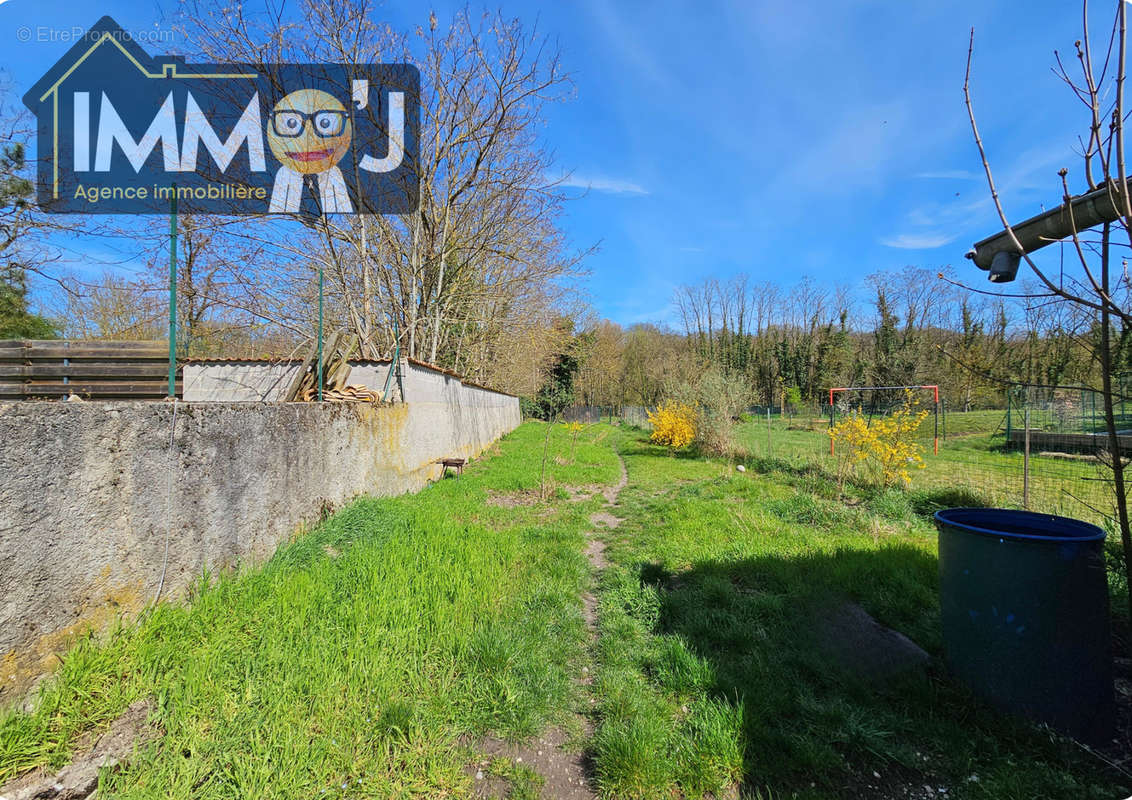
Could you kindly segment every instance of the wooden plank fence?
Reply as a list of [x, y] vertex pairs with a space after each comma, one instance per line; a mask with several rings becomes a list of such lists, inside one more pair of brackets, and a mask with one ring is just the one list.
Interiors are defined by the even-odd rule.
[[[72, 394], [87, 400], [123, 399], [140, 400], [157, 400], [165, 398], [168, 392], [168, 344], [163, 341], [139, 341], [135, 342], [60, 340], [0, 340], [0, 400], [47, 399], [63, 399]], [[177, 371], [176, 393], [181, 395], [181, 373]]]

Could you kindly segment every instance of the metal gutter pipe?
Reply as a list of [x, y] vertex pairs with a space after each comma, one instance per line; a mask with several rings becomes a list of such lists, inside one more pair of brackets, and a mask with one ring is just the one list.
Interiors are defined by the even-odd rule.
[[[1031, 253], [1045, 246], [1104, 223], [1116, 221], [1120, 216], [1121, 195], [1117, 184], [1110, 184], [1074, 198], [1071, 202], [1072, 216], [1064, 204], [1012, 226], [1024, 253]], [[988, 279], [992, 282], [1001, 283], [1013, 281], [1016, 276], [1021, 257], [1008, 232], [1004, 230], [979, 242], [965, 255], [978, 267], [989, 272]]]

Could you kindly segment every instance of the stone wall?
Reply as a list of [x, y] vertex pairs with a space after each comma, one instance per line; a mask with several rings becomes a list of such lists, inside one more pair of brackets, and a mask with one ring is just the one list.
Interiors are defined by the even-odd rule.
[[473, 457], [521, 421], [517, 398], [466, 385], [453, 376], [435, 372], [405, 376], [407, 403], [397, 405], [280, 403], [44, 402], [0, 403], [0, 638], [0, 703], [48, 668], [54, 654], [79, 630], [104, 624], [120, 612], [136, 612], [152, 600], [165, 571], [163, 597], [176, 596], [204, 569], [216, 570], [266, 558], [302, 524], [317, 521], [321, 508], [338, 508], [359, 494], [388, 495], [416, 490], [441, 474], [434, 460], [447, 456]]

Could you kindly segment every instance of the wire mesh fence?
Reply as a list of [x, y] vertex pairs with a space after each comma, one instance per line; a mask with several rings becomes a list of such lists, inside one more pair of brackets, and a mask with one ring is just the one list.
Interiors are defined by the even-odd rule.
[[625, 424], [647, 429], [652, 427], [648, 419], [648, 412], [655, 409], [647, 408], [643, 406], [631, 406], [627, 405], [620, 408], [620, 418], [623, 424]]
[[[1094, 417], [1092, 393], [1058, 390], [1045, 393], [1015, 388], [1004, 394], [1004, 408], [954, 411], [928, 391], [912, 397], [914, 413], [924, 415], [912, 438], [924, 462], [909, 465], [910, 488], [928, 490], [951, 503], [1019, 508], [1072, 517], [1102, 524], [1111, 516], [1116, 496], [1103, 447], [1107, 446], [1100, 409]], [[856, 415], [867, 425], [890, 418], [910, 396], [902, 391], [835, 395], [835, 403], [805, 406], [761, 406], [748, 408], [739, 416], [736, 443], [752, 456], [777, 458], [797, 466], [812, 464], [835, 473], [844, 454], [831, 447], [830, 426]], [[650, 429], [647, 406], [593, 407], [571, 408], [562, 418], [589, 424], [616, 417], [623, 424]], [[1132, 429], [1132, 416], [1121, 416], [1119, 408], [1117, 416], [1124, 428]], [[1132, 455], [1132, 430], [1126, 431], [1127, 455]], [[1132, 403], [1127, 403], [1127, 413], [1132, 415]]]
[[[1016, 385], [1008, 388], [1006, 395], [1008, 400], [1006, 422], [1007, 437], [1011, 438], [1023, 423], [1023, 417], [1028, 414], [1031, 431], [1055, 434], [1091, 436], [1106, 433], [1103, 395], [1095, 391], [1079, 388], [1057, 388]], [[1132, 399], [1128, 396], [1132, 387], [1132, 373], [1122, 373], [1114, 379], [1114, 415], [1117, 428], [1132, 435]]]
[[[923, 460], [922, 468], [912, 465], [909, 470], [912, 489], [932, 489], [951, 498], [953, 503], [1021, 508], [1084, 519], [1101, 525], [1112, 513], [1115, 495], [1105, 453], [1096, 450], [1108, 440], [1090, 434], [1089, 448], [1075, 442], [1073, 448], [1056, 439], [1041, 440], [1033, 421], [1027, 435], [1026, 420], [1030, 415], [1025, 408], [1009, 410], [1000, 409], [945, 412], [941, 402], [937, 440], [934, 414], [925, 418], [913, 437]], [[835, 472], [840, 455], [830, 444], [831, 415], [828, 403], [818, 407], [756, 419], [740, 426], [740, 442], [753, 456], [769, 456], [799, 465], [813, 463]], [[833, 408], [835, 421], [858, 411]], [[886, 412], [874, 411], [871, 420], [883, 419]], [[1126, 441], [1132, 452], [1132, 434]], [[1026, 438], [1031, 440], [1027, 456]]]
[[564, 422], [578, 422], [586, 424], [591, 424], [603, 421], [610, 422], [616, 415], [616, 409], [610, 406], [579, 406], [568, 407], [562, 413], [561, 417]]

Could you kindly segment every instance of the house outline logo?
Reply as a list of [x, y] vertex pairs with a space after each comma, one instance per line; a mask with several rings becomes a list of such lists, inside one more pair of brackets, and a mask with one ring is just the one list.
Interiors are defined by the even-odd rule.
[[[37, 117], [37, 201], [45, 211], [59, 213], [166, 213], [173, 195], [184, 212], [234, 214], [406, 213], [418, 207], [419, 72], [409, 64], [187, 64], [182, 56], [151, 56], [109, 16], [103, 16], [24, 94], [24, 103]], [[335, 151], [335, 157], [311, 168], [312, 154], [275, 147], [278, 114], [304, 121], [293, 141], [324, 141], [316, 120], [335, 119], [332, 113], [345, 114], [344, 147]], [[291, 108], [295, 99], [318, 97], [341, 111]], [[198, 152], [212, 163], [199, 168]]]
[[[52, 97], [51, 123], [52, 133], [52, 163], [53, 167], [52, 194], [53, 199], [58, 199], [58, 146], [59, 91], [61, 84], [74, 73], [91, 54], [108, 42], [116, 46], [144, 77], [151, 79], [173, 79], [196, 78], [223, 79], [254, 79], [259, 77], [259, 72], [181, 73], [178, 68], [184, 65], [184, 60], [176, 56], [152, 58], [134, 42], [132, 37], [109, 16], [104, 16], [90, 28], [85, 36], [42, 78], [26, 93], [24, 103], [29, 106], [28, 99], [38, 94], [38, 103], [43, 103], [48, 96]], [[77, 54], [72, 63], [55, 81], [50, 80], [61, 66], [70, 61]], [[158, 71], [145, 67], [146, 63], [159, 67]], [[40, 94], [45, 83], [49, 87]]]

